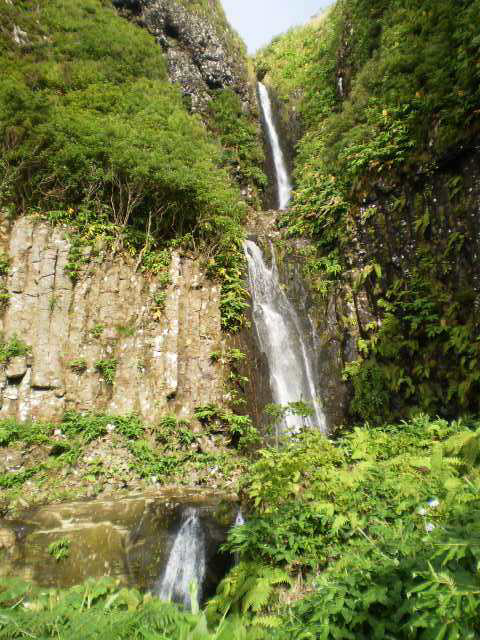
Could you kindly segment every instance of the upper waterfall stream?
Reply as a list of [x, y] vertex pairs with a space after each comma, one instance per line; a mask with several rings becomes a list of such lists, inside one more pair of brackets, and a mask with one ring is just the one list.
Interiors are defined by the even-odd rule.
[[267, 88], [263, 83], [259, 82], [258, 87], [260, 102], [266, 125], [268, 137], [271, 147], [276, 177], [277, 186], [278, 206], [280, 210], [284, 210], [288, 207], [292, 193], [292, 186], [280, 141], [274, 122], [271, 100]]
[[279, 430], [285, 432], [296, 432], [303, 426], [317, 427], [326, 432], [326, 422], [316, 387], [311, 350], [307, 348], [300, 321], [294, 307], [285, 294], [279, 280], [275, 256], [272, 246], [272, 265], [268, 268], [261, 250], [256, 243], [248, 239], [245, 243], [245, 252], [249, 269], [249, 281], [253, 307], [253, 318], [261, 350], [267, 356], [270, 378], [270, 385], [274, 402], [283, 406], [295, 402], [302, 401], [311, 407], [313, 414], [304, 418], [293, 415], [287, 415]]

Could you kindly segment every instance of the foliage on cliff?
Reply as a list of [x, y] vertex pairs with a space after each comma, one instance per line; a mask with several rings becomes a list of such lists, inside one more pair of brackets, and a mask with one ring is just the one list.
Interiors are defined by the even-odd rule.
[[213, 92], [210, 113], [209, 123], [211, 130], [217, 134], [225, 150], [223, 158], [224, 163], [230, 170], [239, 183], [245, 185], [253, 185], [260, 193], [267, 185], [267, 178], [261, 167], [265, 164], [264, 152], [259, 140], [258, 125], [252, 122], [250, 117], [243, 112], [240, 98], [230, 88]]
[[[18, 211], [34, 207], [46, 209], [84, 205], [101, 210], [107, 206], [115, 220], [131, 221], [138, 226], [145, 226], [149, 213], [153, 213], [152, 230], [154, 234], [176, 235], [194, 230], [199, 232], [212, 214], [234, 219], [239, 208], [238, 195], [229, 185], [228, 178], [219, 168], [221, 152], [219, 147], [209, 142], [199, 122], [187, 114], [178, 91], [167, 82], [162, 52], [152, 38], [117, 16], [112, 9], [96, 0], [85, 0], [80, 3], [41, 3], [30, 9], [8, 7], [2, 10], [3, 34], [0, 110], [7, 196]], [[14, 25], [24, 30], [29, 42], [21, 47], [11, 40]]]
[[[478, 229], [475, 213], [478, 197], [478, 135], [480, 128], [480, 41], [476, 27], [480, 6], [479, 1], [430, 0], [420, 3], [409, 0], [340, 0], [322, 22], [294, 32], [272, 44], [260, 57], [259, 63], [282, 98], [288, 93], [301, 96], [299, 107], [305, 134], [297, 147], [295, 203], [283, 221], [290, 233], [309, 234], [318, 246], [318, 258], [309, 266], [322, 293], [347, 285], [357, 302], [366, 294], [373, 323], [358, 318], [361, 337], [359, 344], [360, 360], [347, 371], [355, 390], [354, 413], [371, 421], [382, 421], [392, 415], [403, 415], [412, 406], [450, 416], [465, 410], [477, 411], [480, 386], [477, 305], [478, 300], [476, 260]], [[295, 99], [286, 98], [290, 108], [297, 107]]]
[[[242, 218], [245, 212], [245, 205], [226, 168], [222, 144], [208, 134], [200, 120], [187, 112], [179, 89], [168, 82], [162, 50], [152, 36], [117, 15], [110, 3], [104, 0], [60, 1], [34, 3], [2, 3], [0, 10], [0, 63], [3, 69], [0, 84], [0, 206], [3, 214], [39, 213], [69, 224], [81, 234], [84, 220], [99, 221], [115, 240], [114, 246], [146, 254], [172, 240], [195, 248], [208, 237], [208, 256], [219, 256], [220, 266], [211, 273], [225, 282], [221, 268], [230, 279], [239, 271], [241, 262]], [[226, 321], [227, 328], [237, 328], [242, 318], [236, 317], [234, 322]]]

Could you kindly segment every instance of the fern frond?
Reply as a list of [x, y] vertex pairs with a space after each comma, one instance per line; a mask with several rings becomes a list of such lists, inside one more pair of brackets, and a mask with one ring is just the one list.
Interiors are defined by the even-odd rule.
[[282, 619], [280, 617], [271, 615], [264, 615], [262, 616], [258, 616], [254, 618], [253, 625], [259, 626], [270, 629], [279, 628], [282, 623]]
[[273, 585], [267, 578], [257, 580], [255, 585], [246, 595], [242, 604], [242, 609], [244, 613], [250, 610], [257, 612], [267, 605], [273, 592]]

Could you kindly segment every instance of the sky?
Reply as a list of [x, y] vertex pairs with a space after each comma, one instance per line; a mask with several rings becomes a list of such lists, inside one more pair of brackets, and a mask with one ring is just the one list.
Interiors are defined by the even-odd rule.
[[223, 6], [231, 24], [246, 42], [250, 53], [254, 53], [257, 49], [266, 44], [275, 36], [286, 31], [292, 26], [305, 23], [308, 19], [330, 4], [333, 0], [222, 0]]

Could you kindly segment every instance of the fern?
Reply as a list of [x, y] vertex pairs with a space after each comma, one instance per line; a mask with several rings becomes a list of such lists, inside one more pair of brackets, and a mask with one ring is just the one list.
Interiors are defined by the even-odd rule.
[[208, 602], [206, 612], [208, 618], [213, 621], [217, 620], [228, 612], [236, 614], [242, 614], [250, 620], [252, 624], [256, 624], [257, 614], [266, 609], [273, 601], [277, 592], [276, 587], [283, 585], [288, 586], [292, 584], [292, 580], [286, 571], [281, 569], [249, 562], [241, 562], [232, 569], [218, 587], [216, 596]]
[[463, 431], [452, 436], [444, 443], [444, 451], [449, 454], [460, 457], [467, 465], [474, 465], [480, 456], [480, 428], [475, 431]]

